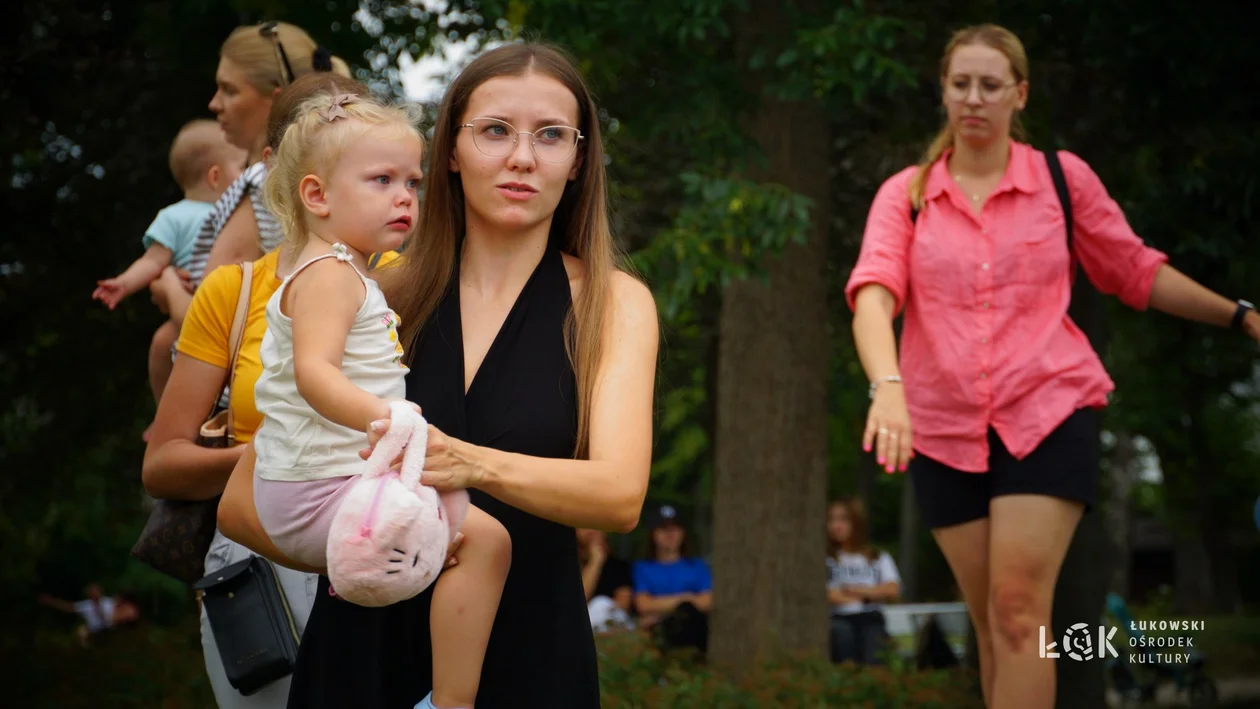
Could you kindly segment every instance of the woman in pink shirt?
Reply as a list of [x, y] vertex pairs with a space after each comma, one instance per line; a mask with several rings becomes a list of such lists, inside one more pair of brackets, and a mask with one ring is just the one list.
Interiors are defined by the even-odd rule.
[[[1039, 626], [1050, 626], [1053, 591], [1065, 552], [1081, 515], [1094, 501], [1098, 466], [1096, 409], [1103, 407], [1114, 386], [1084, 334], [1067, 316], [1073, 267], [1078, 262], [1096, 287], [1138, 310], [1151, 307], [1179, 317], [1239, 329], [1260, 341], [1260, 318], [1246, 301], [1233, 302], [1204, 288], [1168, 265], [1166, 255], [1143, 244], [1088, 164], [1069, 152], [1047, 156], [1011, 138], [1020, 136], [1018, 114], [1026, 104], [1029, 86], [1026, 55], [1018, 38], [1001, 27], [986, 25], [962, 29], [948, 43], [942, 66], [943, 103], [949, 119], [919, 165], [901, 171], [883, 183], [871, 207], [859, 259], [846, 288], [859, 357], [871, 381], [872, 402], [862, 444], [889, 473], [909, 469], [922, 512], [963, 591], [977, 634], [984, 694], [988, 707], [1034, 709], [1054, 706], [1054, 664], [1038, 656]], [[1069, 250], [1066, 221], [1047, 158], [1058, 158], [1066, 184], [1074, 236]], [[900, 365], [892, 323], [904, 312]]]

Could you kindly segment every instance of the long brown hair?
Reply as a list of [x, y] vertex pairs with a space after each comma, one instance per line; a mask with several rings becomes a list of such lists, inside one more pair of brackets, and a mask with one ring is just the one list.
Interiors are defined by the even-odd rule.
[[[559, 49], [542, 43], [522, 42], [498, 47], [474, 59], [451, 84], [439, 106], [430, 147], [430, 165], [417, 232], [401, 264], [383, 275], [383, 286], [402, 323], [402, 342], [412, 344], [447, 292], [455, 275], [456, 255], [465, 235], [465, 203], [460, 176], [449, 169], [461, 118], [474, 91], [489, 79], [535, 73], [557, 80], [578, 99], [578, 128], [583, 132], [582, 163], [575, 180], [567, 184], [550, 226], [549, 244], [582, 260], [585, 269], [584, 284], [564, 325], [566, 349], [575, 372], [577, 387], [578, 427], [575, 457], [584, 458], [588, 455], [591, 399], [602, 351], [602, 337], [612, 273], [621, 267], [608, 219], [604, 154], [595, 103], [573, 61]], [[407, 359], [409, 363], [415, 347], [407, 347]]]
[[869, 543], [869, 519], [865, 505], [860, 498], [856, 497], [839, 498], [830, 503], [829, 510], [838, 507], [844, 509], [848, 513], [850, 528], [850, 533], [846, 544], [835, 541], [828, 532], [828, 555], [834, 557], [843, 551], [865, 555], [872, 562], [879, 558], [880, 552]]
[[[946, 80], [952, 55], [958, 47], [980, 44], [996, 49], [1007, 57], [1016, 82], [1022, 82], [1028, 79], [1029, 73], [1027, 56], [1023, 44], [1013, 32], [993, 24], [984, 24], [964, 28], [956, 32], [947, 44], [940, 66], [940, 78], [943, 87]], [[922, 209], [924, 192], [930, 168], [954, 143], [954, 132], [947, 119], [918, 163], [918, 169], [909, 186], [909, 199], [914, 209]], [[1011, 124], [1011, 133], [1017, 139], [1024, 140], [1024, 130], [1017, 113]]]

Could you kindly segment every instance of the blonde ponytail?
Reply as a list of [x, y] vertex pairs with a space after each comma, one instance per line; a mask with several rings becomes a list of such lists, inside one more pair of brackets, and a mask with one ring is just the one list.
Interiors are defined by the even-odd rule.
[[949, 149], [953, 147], [954, 141], [954, 134], [948, 122], [939, 130], [918, 164], [918, 169], [910, 183], [908, 193], [910, 202], [914, 210], [922, 210], [925, 187], [932, 165]]

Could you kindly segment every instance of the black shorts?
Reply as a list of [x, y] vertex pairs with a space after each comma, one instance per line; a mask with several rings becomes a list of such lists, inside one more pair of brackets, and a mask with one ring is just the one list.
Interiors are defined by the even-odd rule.
[[952, 526], [988, 517], [990, 499], [1003, 495], [1022, 494], [1042, 495], [1082, 502], [1088, 511], [1094, 504], [1099, 473], [1098, 412], [1091, 409], [1080, 409], [1073, 413], [1023, 460], [1015, 459], [991, 427], [988, 433], [990, 452], [988, 473], [962, 472], [918, 453], [911, 461], [908, 470], [914, 489], [914, 493], [925, 524], [932, 529]]

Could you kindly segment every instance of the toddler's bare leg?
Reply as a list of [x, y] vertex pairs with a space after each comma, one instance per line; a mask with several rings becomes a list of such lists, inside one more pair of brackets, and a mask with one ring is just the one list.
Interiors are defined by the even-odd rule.
[[442, 573], [436, 582], [431, 607], [431, 636], [433, 660], [433, 704], [441, 709], [473, 707], [479, 683], [485, 652], [511, 561], [511, 539], [503, 525], [475, 506], [471, 506], [461, 529], [464, 539], [457, 553], [458, 564]]
[[152, 339], [148, 360], [148, 367], [151, 389], [156, 402], [160, 402], [162, 393], [173, 368], [171, 348], [178, 339], [179, 329], [172, 321], [168, 320], [156, 330]]

